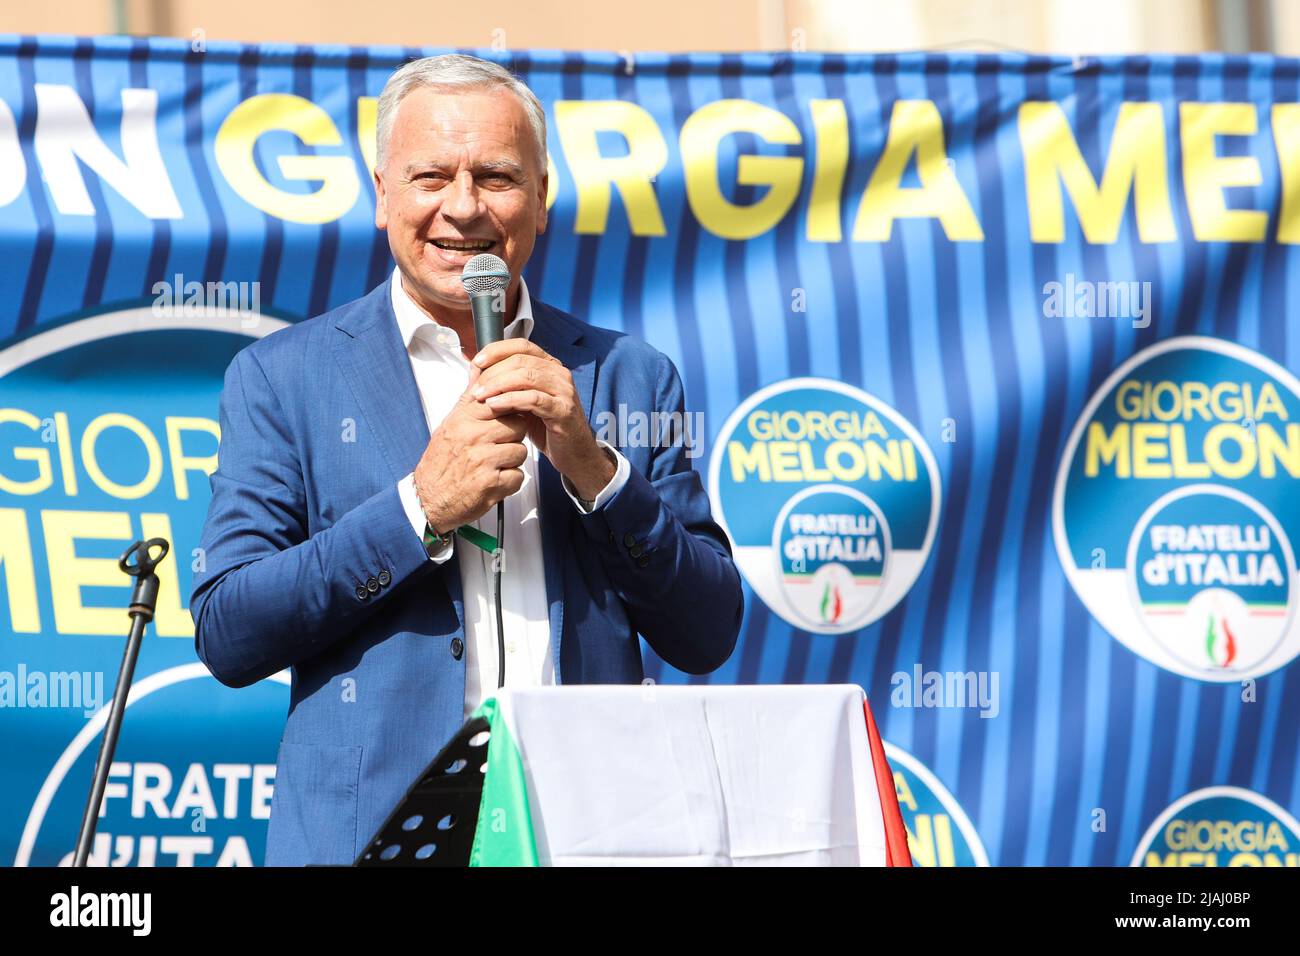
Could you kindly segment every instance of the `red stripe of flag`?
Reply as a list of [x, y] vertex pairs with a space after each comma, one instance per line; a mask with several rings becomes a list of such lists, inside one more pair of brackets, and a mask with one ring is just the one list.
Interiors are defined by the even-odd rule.
[[886, 839], [886, 866], [912, 867], [912, 861], [908, 847], [906, 830], [898, 803], [892, 770], [888, 762], [868, 701], [864, 700], [863, 707], [882, 812]]

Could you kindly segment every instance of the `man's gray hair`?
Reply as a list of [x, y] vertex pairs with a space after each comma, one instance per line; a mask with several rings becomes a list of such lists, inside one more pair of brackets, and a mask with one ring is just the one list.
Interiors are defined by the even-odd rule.
[[381, 170], [385, 167], [393, 122], [401, 101], [410, 92], [423, 86], [442, 91], [463, 91], [486, 90], [503, 87], [514, 93], [522, 103], [536, 139], [543, 168], [546, 164], [546, 119], [541, 103], [527, 85], [502, 66], [480, 58], [459, 54], [447, 54], [410, 61], [392, 74], [385, 85], [378, 102], [376, 128], [376, 168]]

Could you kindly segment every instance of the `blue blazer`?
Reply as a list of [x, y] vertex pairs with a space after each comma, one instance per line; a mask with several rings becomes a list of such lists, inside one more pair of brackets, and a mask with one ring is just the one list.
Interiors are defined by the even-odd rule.
[[[404, 512], [395, 485], [415, 467], [429, 439], [417, 387], [399, 332], [387, 282], [359, 300], [261, 339], [239, 353], [227, 370], [220, 406], [221, 444], [191, 601], [198, 656], [221, 683], [238, 688], [291, 668], [290, 706], [279, 750], [266, 857], [267, 865], [348, 864], [354, 859], [416, 777], [462, 724], [465, 672], [462, 590], [457, 561], [431, 563]], [[559, 683], [634, 683], [644, 679], [638, 633], [669, 665], [697, 675], [720, 667], [735, 647], [743, 610], [742, 588], [726, 536], [712, 519], [707, 496], [682, 444], [668, 447], [621, 447], [632, 468], [627, 484], [598, 511], [584, 515], [572, 504], [549, 461], [539, 455], [539, 492], [555, 675]], [[569, 368], [590, 420], [603, 411], [682, 412], [684, 393], [675, 367], [662, 353], [625, 335], [589, 325], [534, 299], [534, 342]]]

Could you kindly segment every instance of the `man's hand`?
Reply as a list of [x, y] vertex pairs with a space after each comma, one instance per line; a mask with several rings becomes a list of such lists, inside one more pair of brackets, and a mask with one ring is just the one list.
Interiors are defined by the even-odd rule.
[[467, 390], [433, 434], [414, 472], [414, 486], [429, 524], [436, 533], [445, 534], [483, 515], [495, 504], [519, 490], [523, 481], [522, 467], [527, 455], [523, 440], [528, 431], [528, 421], [524, 415], [499, 415], [483, 403], [473, 399]]
[[515, 338], [488, 345], [478, 352], [472, 363], [482, 371], [471, 381], [469, 393], [497, 415], [523, 414], [529, 419], [528, 434], [534, 444], [569, 481], [582, 499], [592, 501], [614, 476], [616, 465], [597, 443], [569, 371], [562, 363], [526, 339]]

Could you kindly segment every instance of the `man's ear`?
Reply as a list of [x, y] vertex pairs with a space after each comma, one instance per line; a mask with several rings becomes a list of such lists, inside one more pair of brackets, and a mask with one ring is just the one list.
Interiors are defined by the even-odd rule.
[[547, 198], [549, 187], [549, 172], [544, 170], [540, 180], [539, 201], [539, 209], [537, 235], [544, 234], [548, 221]]
[[374, 175], [376, 198], [375, 225], [378, 229], [386, 229], [387, 223], [386, 194], [380, 170], [374, 170]]

